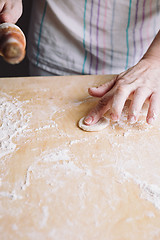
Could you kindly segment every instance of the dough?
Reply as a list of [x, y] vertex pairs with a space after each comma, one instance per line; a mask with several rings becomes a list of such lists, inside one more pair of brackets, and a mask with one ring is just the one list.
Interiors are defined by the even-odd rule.
[[108, 126], [109, 124], [109, 119], [108, 119], [104, 117], [101, 118], [96, 124], [92, 125], [89, 126], [89, 125], [84, 124], [84, 121], [85, 117], [84, 117], [80, 119], [78, 124], [79, 128], [80, 128], [85, 131], [90, 131], [90, 132], [94, 131], [98, 131], [102, 130]]

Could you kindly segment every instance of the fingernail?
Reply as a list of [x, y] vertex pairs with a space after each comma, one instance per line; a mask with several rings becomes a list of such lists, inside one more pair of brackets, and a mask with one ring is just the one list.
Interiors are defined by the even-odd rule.
[[90, 89], [89, 87], [90, 91], [95, 91], [99, 88], [95, 87], [91, 87]]
[[147, 120], [148, 124], [152, 124], [154, 120], [153, 118], [150, 118]]
[[118, 116], [115, 114], [111, 113], [111, 119], [114, 121], [118, 121]]
[[132, 124], [134, 124], [136, 121], [136, 117], [134, 116], [132, 116], [129, 118], [129, 122]]
[[89, 124], [91, 124], [93, 121], [93, 117], [87, 117], [84, 119], [84, 123]]
[[89, 89], [93, 89], [94, 90], [98, 88], [96, 87], [92, 87]]

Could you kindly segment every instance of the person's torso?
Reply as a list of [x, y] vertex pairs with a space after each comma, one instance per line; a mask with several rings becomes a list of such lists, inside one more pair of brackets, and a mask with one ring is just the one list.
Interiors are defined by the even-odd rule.
[[41, 1], [35, 0], [32, 21], [34, 22], [31, 36], [32, 54], [37, 62], [37, 64], [46, 63], [50, 69], [67, 69], [84, 74], [103, 74], [118, 73], [136, 64], [146, 51], [154, 37], [158, 33], [160, 20], [159, 16], [160, 0], [81, 0], [77, 1], [73, 0], [55, 0]]

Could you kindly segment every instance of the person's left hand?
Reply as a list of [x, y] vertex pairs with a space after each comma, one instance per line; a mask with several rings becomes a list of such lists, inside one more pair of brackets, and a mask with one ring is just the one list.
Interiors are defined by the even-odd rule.
[[146, 100], [149, 100], [149, 104], [148, 113], [146, 119], [147, 123], [151, 123], [154, 121], [160, 110], [160, 63], [156, 59], [152, 59], [143, 58], [138, 64], [124, 72], [113, 78], [112, 80], [97, 88], [91, 88], [88, 90], [90, 95], [95, 97], [99, 97], [101, 98], [96, 107], [92, 109], [86, 117], [84, 121], [85, 125], [90, 125], [95, 124], [109, 109], [111, 113], [111, 118], [113, 121], [117, 121], [120, 119], [123, 108], [126, 101], [132, 95], [132, 99], [129, 110], [128, 119], [132, 124], [137, 121], [141, 110], [143, 105]]

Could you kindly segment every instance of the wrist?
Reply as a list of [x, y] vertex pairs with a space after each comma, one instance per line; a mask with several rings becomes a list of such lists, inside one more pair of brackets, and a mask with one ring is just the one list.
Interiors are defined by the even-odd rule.
[[146, 53], [142, 58], [140, 61], [143, 61], [151, 65], [159, 65], [160, 63], [160, 56], [154, 54], [148, 53]]
[[154, 39], [146, 52], [142, 58], [142, 59], [146, 59], [151, 62], [155, 62], [160, 63], [160, 31], [159, 31]]

